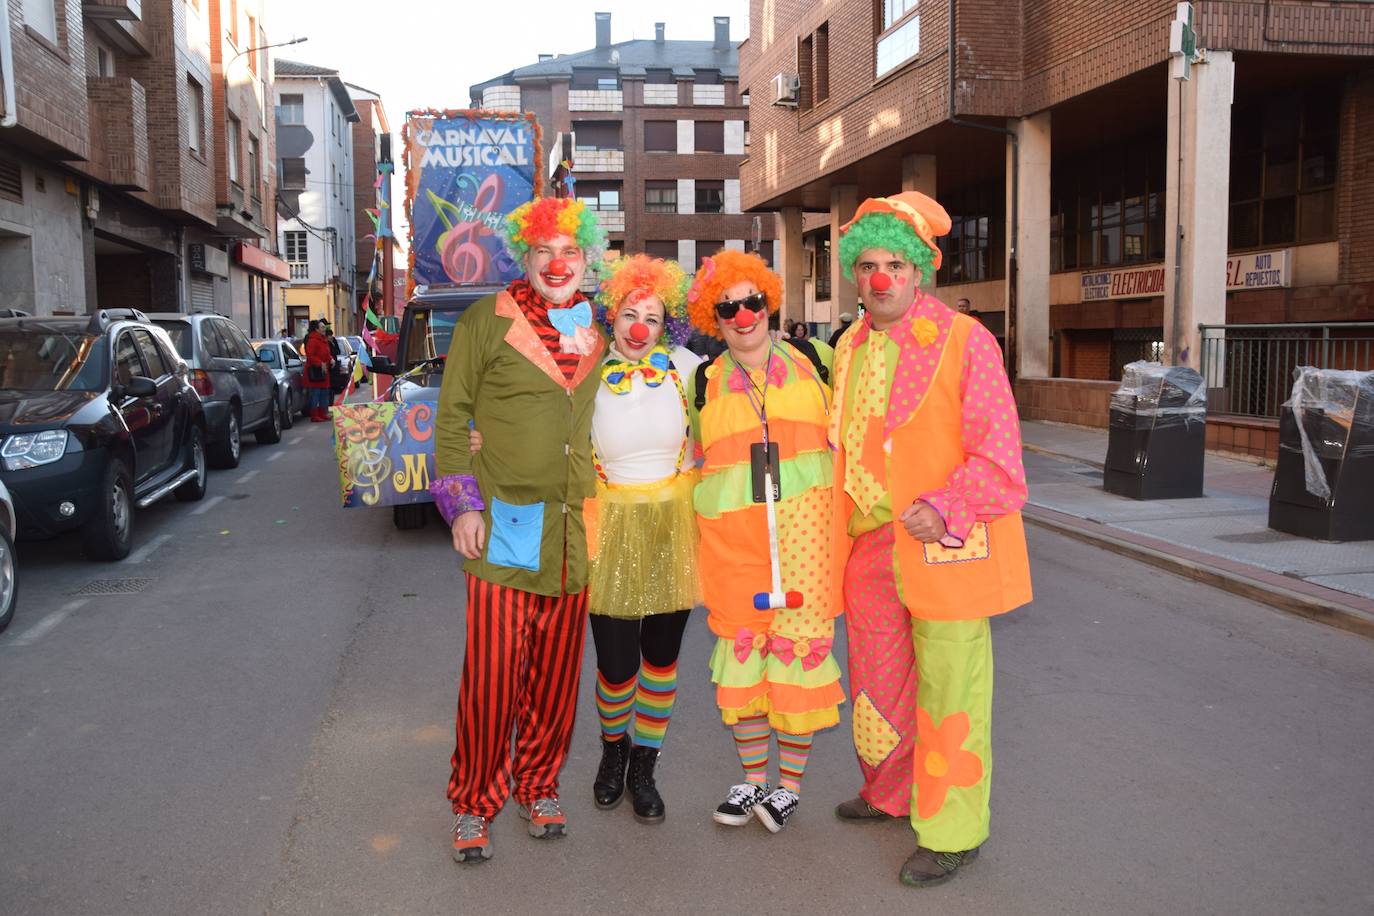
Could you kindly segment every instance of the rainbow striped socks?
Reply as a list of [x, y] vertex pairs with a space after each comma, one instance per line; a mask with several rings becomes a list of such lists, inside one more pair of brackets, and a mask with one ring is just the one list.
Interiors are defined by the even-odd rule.
[[634, 737], [636, 746], [661, 748], [675, 702], [677, 678], [677, 662], [663, 667], [654, 666], [646, 660], [642, 662], [638, 677], [638, 685], [634, 703], [635, 715]]
[[771, 732], [767, 716], [744, 718], [732, 726], [737, 752], [745, 773], [746, 782], [755, 785], [766, 786], [769, 754], [769, 743]]
[[605, 740], [615, 742], [628, 732], [630, 716], [635, 699], [637, 679], [632, 678], [621, 684], [610, 683], [598, 671], [596, 691], [596, 702], [601, 725], [602, 734]]
[[799, 794], [801, 781], [806, 767], [815, 734], [791, 735], [779, 732], [777, 736], [779, 749], [779, 765], [780, 773], [779, 786]]

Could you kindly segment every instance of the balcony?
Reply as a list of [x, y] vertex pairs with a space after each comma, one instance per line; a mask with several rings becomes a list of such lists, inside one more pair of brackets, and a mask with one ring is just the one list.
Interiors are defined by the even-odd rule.
[[605, 149], [583, 149], [575, 151], [575, 168], [578, 173], [622, 173], [625, 168], [625, 155], [623, 150]]
[[595, 214], [599, 225], [607, 232], [625, 232], [625, 212], [621, 210], [595, 210]]
[[725, 102], [725, 85], [702, 85], [694, 84], [692, 88], [693, 104], [701, 106], [723, 106]]
[[568, 105], [569, 111], [595, 111], [618, 112], [623, 111], [623, 92], [619, 90], [570, 90], [568, 94]]
[[289, 273], [291, 281], [307, 280], [309, 277], [309, 266], [308, 262], [289, 262]]
[[87, 19], [110, 19], [136, 21], [141, 19], [141, 0], [83, 0], [82, 5], [83, 16]]
[[671, 84], [644, 84], [644, 105], [676, 106], [678, 102], [678, 88], [675, 82]]
[[485, 88], [482, 94], [482, 103], [484, 108], [489, 110], [507, 112], [518, 112], [522, 111], [521, 91], [519, 86], [511, 86], [499, 85]]
[[[145, 90], [139, 83], [127, 77], [87, 77], [87, 91], [93, 137], [93, 164], [98, 168], [103, 164], [107, 180], [117, 189], [141, 191], [150, 190], [149, 143]], [[97, 148], [104, 156], [94, 155]]]

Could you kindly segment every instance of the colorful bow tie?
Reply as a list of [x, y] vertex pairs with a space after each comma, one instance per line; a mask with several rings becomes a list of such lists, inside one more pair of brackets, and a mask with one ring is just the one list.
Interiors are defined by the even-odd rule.
[[658, 344], [646, 356], [634, 362], [612, 357], [604, 364], [602, 372], [603, 381], [614, 394], [623, 395], [630, 392], [633, 379], [637, 373], [649, 388], [659, 387], [666, 378], [670, 365], [669, 353], [664, 346]]
[[577, 303], [569, 308], [554, 308], [548, 310], [549, 320], [554, 327], [563, 337], [575, 337], [577, 327], [587, 328], [591, 326], [593, 316], [590, 304], [584, 300]]

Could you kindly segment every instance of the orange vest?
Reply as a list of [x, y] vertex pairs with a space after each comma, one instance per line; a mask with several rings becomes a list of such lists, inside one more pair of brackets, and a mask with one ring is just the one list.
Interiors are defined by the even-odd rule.
[[[962, 549], [918, 542], [907, 534], [896, 517], [922, 494], [944, 487], [953, 471], [966, 460], [962, 445], [962, 402], [960, 392], [963, 357], [974, 318], [957, 314], [933, 381], [909, 420], [893, 431], [886, 461], [887, 480], [892, 500], [896, 558], [903, 601], [911, 616], [925, 620], [958, 620], [982, 618], [1002, 614], [1032, 601], [1028, 556], [1022, 520], [1019, 511], [975, 526]], [[844, 571], [852, 545], [847, 526], [856, 506], [844, 489], [845, 453], [842, 440], [833, 444], [835, 492], [832, 531], [835, 563], [832, 579], [837, 601], [842, 607]], [[852, 335], [846, 335], [837, 347], [834, 391], [845, 393], [853, 350]]]

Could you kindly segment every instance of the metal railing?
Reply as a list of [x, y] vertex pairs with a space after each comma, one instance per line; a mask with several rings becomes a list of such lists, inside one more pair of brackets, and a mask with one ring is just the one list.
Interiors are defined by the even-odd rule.
[[1202, 339], [1201, 370], [1209, 390], [1209, 411], [1257, 417], [1278, 418], [1282, 404], [1289, 398], [1297, 368], [1304, 366], [1333, 369], [1374, 370], [1374, 321], [1327, 324], [1292, 324], [1200, 325]]

